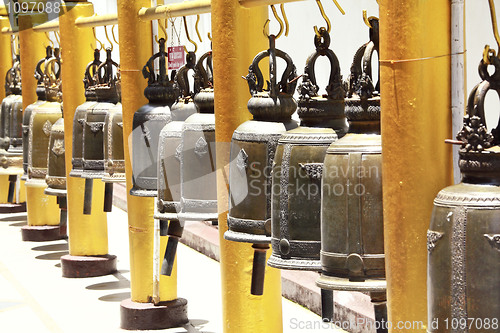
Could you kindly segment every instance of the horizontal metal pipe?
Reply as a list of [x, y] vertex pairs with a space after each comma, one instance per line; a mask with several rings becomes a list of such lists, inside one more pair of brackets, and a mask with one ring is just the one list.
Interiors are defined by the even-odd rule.
[[2, 35], [3, 34], [18, 35], [19, 33], [19, 31], [17, 30], [13, 31], [12, 28], [4, 27], [1, 31]]
[[269, 6], [275, 4], [279, 4], [291, 2], [302, 1], [300, 0], [239, 0], [240, 5], [247, 8], [255, 7], [260, 6]]
[[78, 28], [93, 27], [103, 26], [114, 25], [118, 24], [118, 21], [117, 14], [107, 14], [105, 15], [96, 15], [88, 17], [80, 17], [76, 19], [75, 24]]
[[58, 31], [59, 29], [59, 22], [58, 20], [55, 20], [40, 24], [34, 27], [33, 30], [37, 32], [43, 32]]
[[139, 18], [146, 20], [164, 19], [170, 17], [176, 17], [209, 13], [211, 12], [211, 0], [196, 0], [194, 1], [185, 1], [185, 2], [159, 6], [148, 8], [141, 8], [139, 11]]

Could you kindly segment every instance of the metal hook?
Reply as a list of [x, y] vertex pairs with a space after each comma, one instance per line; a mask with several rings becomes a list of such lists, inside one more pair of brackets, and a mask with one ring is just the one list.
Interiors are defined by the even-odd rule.
[[[320, 0], [316, 0], [316, 2], [323, 18], [325, 19], [327, 26], [325, 29], [329, 34], [331, 30], [331, 25], [330, 21], [325, 12]], [[343, 9], [337, 1], [338, 0], [333, 0], [334, 3], [342, 14], [343, 15], [345, 15], [345, 11]], [[321, 38], [321, 35], [317, 26], [314, 26], [314, 30], [317, 36], [317, 37]]]
[[[161, 24], [161, 20], [158, 20], [158, 26], [162, 32], [163, 32], [165, 41], [169, 40], [168, 39], [168, 37], [165, 27]], [[159, 45], [159, 42], [158, 35], [155, 35], [155, 40]]]
[[[96, 44], [95, 49], [92, 44], [91, 42], [90, 46], [92, 50], [96, 49], [101, 50], [103, 49], [103, 43], [97, 38], [95, 30], [95, 27], [92, 27], [92, 30], [95, 41], [96, 39]], [[99, 42], [100, 46], [101, 47], [97, 48], [97, 42]]]
[[367, 10], [363, 10], [363, 20], [365, 24], [366, 25], [371, 29], [373, 29], [372, 24], [371, 26], [370, 20], [374, 19], [378, 21], [379, 19], [377, 17], [373, 16], [368, 17], [367, 14]]
[[55, 47], [53, 41], [51, 40], [48, 32], [45, 32], [45, 35], [49, 42], [51, 47], [53, 48]]
[[497, 24], [495, 8], [494, 2], [493, 0], [489, 0], [490, 12], [491, 16], [493, 33], [497, 43], [497, 47], [499, 48], [500, 51], [500, 36], [498, 32], [498, 28]]
[[[281, 19], [278, 15], [274, 6], [275, 5], [271, 5], [271, 8], [274, 16], [279, 23], [280, 25], [280, 29], [278, 33], [275, 37], [275, 39], [278, 39], [281, 35], [282, 34], [284, 25], [282, 20]], [[266, 34], [267, 27], [270, 21], [271, 20], [267, 19], [264, 25], [263, 29], [263, 33], [266, 38], [269, 38], [269, 34], [267, 32]]]
[[285, 22], [285, 36], [288, 36], [289, 30], [289, 24], [285, 11], [284, 7], [284, 3], [282, 3], [281, 2], [280, 7], [284, 22]]
[[59, 49], [60, 47], [60, 39], [59, 32], [57, 31], [55, 31], [54, 34], [56, 40], [58, 44]]
[[212, 37], [210, 32], [209, 33], [208, 31], [207, 36], [210, 41], [212, 41]]
[[111, 31], [114, 42], [118, 45], [119, 45], [119, 43], [116, 38], [115, 35], [114, 30], [117, 25], [115, 25], [117, 24], [113, 25]]
[[200, 20], [200, 16], [198, 13], [195, 25], [195, 29], [197, 34], [200, 41], [201, 42], [203, 42], [198, 28], [198, 24]]
[[104, 26], [105, 34], [107, 40], [110, 44], [110, 50], [113, 51], [113, 44], [108, 35], [107, 30], [107, 26]]
[[[194, 52], [198, 51], [197, 50], [197, 44], [190, 38], [188, 30], [187, 25], [186, 17], [184, 15], [183, 17], [184, 25], [187, 38], [194, 46], [195, 48]], [[184, 49], [186, 53], [189, 53], [185, 45], [184, 48]]]

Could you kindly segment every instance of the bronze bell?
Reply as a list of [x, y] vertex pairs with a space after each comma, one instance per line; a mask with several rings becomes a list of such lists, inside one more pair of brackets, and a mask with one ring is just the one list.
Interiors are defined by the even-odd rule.
[[48, 195], [53, 195], [57, 197], [57, 202], [60, 208], [60, 234], [62, 235], [66, 234], [67, 214], [67, 199], [66, 182], [65, 159], [64, 123], [64, 118], [59, 118], [52, 126], [50, 132], [48, 152], [47, 173], [45, 180], [48, 186], [43, 192]]
[[[43, 79], [46, 91], [46, 97], [47, 101], [32, 110], [29, 123], [30, 130], [29, 131], [28, 150], [30, 153], [28, 156], [28, 179], [40, 179], [45, 180], [47, 169], [48, 149], [49, 145], [50, 131], [53, 124], [62, 117], [62, 113], [61, 106], [62, 96], [60, 92], [60, 60], [54, 57], [48, 60], [45, 67]], [[55, 66], [58, 66], [56, 70]]]
[[[160, 134], [158, 190], [158, 212], [155, 216], [165, 225], [169, 221], [167, 233], [169, 237], [162, 265], [161, 274], [170, 275], [173, 267], [178, 241], [182, 235], [184, 226], [186, 220], [216, 222], [218, 217], [217, 210], [217, 204], [215, 164], [215, 124], [213, 82], [211, 72], [209, 76], [203, 65], [205, 60], [211, 68], [212, 51], [203, 55], [194, 67], [195, 95], [190, 102], [184, 104], [184, 108], [181, 113], [176, 115], [176, 119], [181, 119], [187, 114], [186, 110], [189, 103], [196, 106], [190, 110], [201, 112], [190, 116], [184, 121], [174, 121], [166, 125]], [[184, 89], [187, 84], [187, 76], [182, 81], [178, 79], [184, 72], [182, 67], [176, 77], [184, 95], [193, 95], [188, 90]], [[173, 113], [180, 109], [171, 108]], [[188, 58], [194, 61], [194, 54]]]
[[[131, 195], [138, 196], [152, 197], [157, 195], [158, 142], [161, 130], [165, 125], [171, 121], [171, 107], [178, 95], [178, 89], [174, 86], [174, 82], [168, 78], [166, 64], [167, 53], [165, 51], [165, 39], [161, 38], [159, 41], [159, 52], [155, 54], [151, 57], [143, 68], [143, 76], [148, 79], [148, 85], [143, 92], [150, 102], [143, 106], [136, 111], [133, 118], [132, 145], [133, 188], [129, 191]], [[159, 58], [159, 74], [155, 76], [154, 69], [154, 60]]]
[[[297, 127], [297, 123], [290, 117], [296, 110], [297, 106], [296, 102], [292, 96], [295, 89], [297, 76], [295, 67], [289, 55], [275, 47], [275, 36], [271, 35], [269, 39], [270, 49], [261, 52], [255, 57], [249, 68], [249, 73], [246, 77], [252, 96], [247, 105], [248, 109], [253, 116], [253, 120], [248, 121], [239, 126], [235, 131], [232, 138], [230, 153], [229, 197], [228, 230], [224, 235], [225, 239], [240, 242], [252, 243], [255, 251], [253, 265], [251, 292], [254, 295], [262, 295], [266, 261], [266, 252], [271, 241], [271, 179], [270, 172], [276, 149], [280, 136], [287, 131]], [[258, 66], [260, 61], [269, 56], [270, 75], [269, 90], [262, 89], [265, 82], [261, 71]], [[276, 68], [278, 56], [286, 62], [286, 67], [280, 81], [277, 82]]]
[[[80, 177], [85, 178], [85, 187], [83, 211], [84, 214], [91, 214], [93, 179], [102, 178], [105, 174], [104, 135], [104, 126], [106, 117], [111, 109], [115, 108], [120, 99], [120, 84], [119, 65], [111, 59], [111, 49], [106, 49], [106, 61], [99, 65], [96, 73], [97, 83], [94, 87], [97, 100], [97, 103], [90, 107], [85, 114], [85, 124], [83, 128], [83, 147], [82, 151], [83, 163], [83, 169]], [[113, 72], [113, 67], [117, 68], [115, 74]], [[103, 72], [102, 76], [98, 75]]]
[[[382, 196], [382, 176], [381, 172], [382, 152], [380, 130], [380, 95], [372, 82], [371, 69], [371, 60], [373, 52], [378, 50], [378, 19], [371, 19], [370, 40], [357, 51], [351, 69], [351, 76], [345, 106], [345, 112], [350, 125], [348, 133], [343, 137], [329, 146], [324, 161], [322, 183], [321, 218], [321, 258], [322, 274], [316, 283], [321, 289], [324, 297], [326, 290], [343, 290], [371, 292], [372, 300], [375, 304], [375, 316], [378, 321], [385, 316], [385, 267]], [[323, 318], [333, 319], [333, 299], [323, 297]]]
[[123, 147], [123, 133], [122, 110], [121, 103], [118, 103], [114, 108], [109, 109], [105, 119], [104, 132], [104, 175], [101, 180], [105, 183], [104, 210], [106, 212], [111, 212], [112, 208], [113, 190], [113, 184], [120, 182], [124, 183], [126, 181], [125, 174], [124, 145]]
[[[321, 183], [323, 162], [328, 146], [339, 138], [344, 136], [348, 128], [344, 113], [344, 92], [338, 59], [333, 51], [329, 49], [330, 37], [326, 30], [320, 30], [321, 37], [314, 36], [316, 51], [308, 58], [302, 78], [302, 82], [297, 89], [300, 95], [298, 102], [298, 114], [301, 120], [301, 126], [282, 135], [279, 140], [274, 160], [272, 174], [272, 200], [271, 233], [272, 254], [268, 261], [269, 266], [282, 269], [321, 271], [320, 257], [321, 241]], [[316, 60], [321, 56], [327, 57], [330, 63], [330, 75], [325, 95], [318, 95], [319, 88], [316, 82], [315, 71]]]
[[72, 158], [72, 169], [69, 175], [73, 177], [80, 177], [83, 169], [83, 132], [85, 125], [85, 118], [87, 111], [97, 103], [97, 99], [95, 89], [95, 85], [98, 84], [98, 74], [97, 76], [98, 69], [101, 64], [99, 57], [100, 53], [98, 49], [94, 49], [94, 60], [87, 65], [85, 71], [83, 80], [85, 89], [85, 95], [86, 101], [77, 107], [75, 111], [73, 123]]
[[[21, 120], [22, 114], [21, 77], [21, 68], [19, 55], [17, 55], [12, 67], [6, 72], [5, 88], [7, 97], [2, 102], [0, 120], [0, 164], [3, 168], [0, 168], [0, 174], [9, 175], [8, 202], [13, 202], [15, 190], [18, 183], [18, 176], [23, 174], [22, 165], [22, 138], [20, 141], [16, 139], [21, 137], [22, 127], [21, 121], [19, 124], [19, 131], [17, 131], [17, 120]], [[11, 129], [13, 122], [15, 126]]]
[[464, 118], [462, 130], [456, 135], [461, 147], [459, 151], [459, 165], [462, 176], [461, 183], [444, 188], [436, 196], [429, 229], [427, 233], [428, 267], [428, 279], [427, 284], [429, 332], [499, 332], [498, 319], [500, 312], [500, 295], [498, 288], [500, 281], [499, 269], [500, 265], [500, 160], [500, 131], [498, 126], [489, 132], [486, 126], [484, 103], [488, 91], [493, 90], [500, 95], [500, 60], [495, 56], [488, 56], [490, 64], [495, 67], [494, 73], [490, 75], [486, 61], [480, 60], [479, 73], [483, 81], [474, 87], [469, 96], [466, 114]]
[[44, 69], [42, 69], [50, 58], [52, 58], [53, 54], [52, 47], [48, 46], [46, 48], [46, 57], [43, 58], [37, 63], [34, 76], [37, 80], [37, 86], [36, 91], [38, 99], [36, 102], [31, 104], [27, 106], [23, 113], [22, 134], [23, 158], [23, 168], [24, 172], [22, 180], [26, 180], [28, 177], [28, 161], [30, 152], [29, 143], [29, 137], [30, 127], [29, 125], [32, 112], [35, 109], [46, 102], [46, 92], [45, 87], [43, 82], [44, 74]]

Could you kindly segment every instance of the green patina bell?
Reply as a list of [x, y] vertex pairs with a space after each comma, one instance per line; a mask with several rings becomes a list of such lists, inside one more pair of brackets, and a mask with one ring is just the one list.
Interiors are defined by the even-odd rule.
[[[171, 113], [171, 108], [179, 94], [178, 88], [174, 84], [173, 80], [170, 80], [167, 74], [166, 62], [167, 54], [165, 50], [165, 39], [161, 38], [159, 41], [159, 52], [155, 54], [151, 57], [143, 68], [143, 76], [148, 79], [148, 85], [145, 89], [144, 93], [150, 102], [143, 106], [136, 111], [133, 118], [132, 145], [132, 156], [133, 186], [129, 194], [136, 196], [153, 197], [157, 195], [157, 184], [158, 150], [160, 133], [164, 126], [172, 120]], [[159, 62], [159, 73], [155, 76], [154, 67], [154, 62], [157, 58]]]
[[[13, 202], [15, 190], [17, 182], [17, 178], [23, 174], [22, 163], [22, 107], [21, 84], [21, 67], [19, 54], [17, 55], [12, 67], [6, 72], [5, 89], [7, 97], [4, 98], [1, 105], [0, 124], [0, 175], [8, 175], [9, 179], [8, 202]], [[19, 121], [19, 128], [17, 128], [17, 121]]]
[[[278, 144], [274, 160], [272, 174], [272, 215], [271, 219], [272, 243], [272, 254], [268, 261], [268, 265], [276, 268], [287, 269], [321, 271], [320, 257], [321, 241], [321, 183], [323, 163], [328, 146], [339, 138], [344, 136], [348, 128], [344, 112], [344, 92], [338, 59], [333, 51], [329, 49], [330, 37], [326, 30], [320, 30], [321, 38], [315, 35], [314, 40], [317, 49], [307, 60], [302, 82], [297, 89], [300, 94], [298, 102], [298, 114], [301, 120], [301, 126], [282, 135]], [[330, 63], [330, 74], [325, 96], [318, 95], [319, 88], [316, 82], [315, 71], [316, 60], [321, 56], [327, 57]]]
[[83, 168], [80, 177], [85, 179], [85, 189], [83, 211], [84, 214], [91, 214], [92, 192], [93, 180], [102, 178], [105, 174], [104, 137], [104, 127], [106, 118], [110, 110], [114, 109], [121, 99], [120, 92], [120, 81], [119, 66], [111, 57], [111, 49], [106, 49], [106, 60], [100, 64], [96, 71], [96, 83], [94, 87], [97, 103], [87, 109], [85, 113], [83, 132], [83, 146], [82, 150]]
[[[158, 181], [158, 212], [154, 215], [164, 224], [168, 223], [167, 235], [169, 236], [161, 272], [164, 275], [170, 275], [172, 270], [179, 238], [182, 236], [185, 220], [217, 222], [217, 205], [215, 163], [215, 125], [214, 106], [213, 83], [211, 67], [212, 52], [210, 51], [202, 56], [194, 67], [195, 94], [190, 103], [194, 105], [190, 112], [199, 112], [188, 117], [185, 121], [181, 121], [188, 114], [187, 109], [172, 108], [172, 118], [178, 119], [164, 126], [160, 135]], [[184, 79], [178, 83], [182, 86], [188, 80]], [[203, 65], [206, 59], [209, 74]], [[182, 67], [176, 77], [183, 73]]]
[[[249, 68], [249, 73], [246, 77], [252, 96], [247, 105], [248, 109], [253, 116], [253, 120], [248, 121], [239, 126], [235, 131], [232, 138], [230, 151], [229, 198], [228, 229], [223, 236], [228, 240], [253, 244], [254, 252], [251, 293], [255, 295], [262, 295], [266, 261], [266, 252], [271, 242], [271, 177], [270, 172], [279, 139], [283, 133], [297, 127], [297, 123], [290, 117], [296, 110], [297, 104], [292, 95], [295, 89], [297, 76], [295, 67], [289, 55], [275, 47], [275, 35], [269, 36], [270, 48], [259, 53], [254, 59]], [[270, 72], [270, 79], [268, 90], [263, 89], [265, 82], [258, 63], [269, 56]], [[286, 67], [279, 82], [277, 82], [277, 58], [284, 59]]]
[[[447, 187], [439, 192], [434, 201], [434, 207], [427, 236], [428, 264], [428, 277], [427, 286], [428, 308], [429, 332], [499, 332], [498, 319], [500, 312], [500, 293], [497, 288], [500, 282], [500, 127], [487, 131], [484, 104], [487, 93], [491, 90], [495, 91], [495, 95], [500, 94], [500, 60], [495, 56], [490, 56], [490, 65], [494, 66], [495, 72], [490, 76], [487, 65], [482, 59], [479, 66], [479, 73], [483, 81], [474, 87], [470, 94], [462, 129], [456, 137], [462, 143], [459, 153], [459, 165], [462, 175], [461, 183]], [[471, 318], [479, 319], [471, 324]]]

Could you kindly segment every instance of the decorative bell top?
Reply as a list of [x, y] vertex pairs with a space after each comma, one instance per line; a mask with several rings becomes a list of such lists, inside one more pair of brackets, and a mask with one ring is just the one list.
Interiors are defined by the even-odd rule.
[[369, 21], [372, 27], [370, 29], [370, 41], [359, 48], [354, 57], [349, 78], [347, 93], [345, 113], [350, 123], [350, 132], [356, 132], [362, 129], [371, 129], [376, 132], [380, 132], [380, 81], [374, 85], [372, 78], [372, 70], [371, 63], [373, 52], [375, 51], [379, 52], [379, 24], [377, 18], [371, 18]]
[[[142, 71], [144, 78], [148, 78], [148, 84], [143, 93], [150, 103], [158, 103], [170, 106], [175, 102], [179, 93], [174, 84], [173, 79], [169, 79], [167, 73], [166, 62], [167, 54], [165, 50], [165, 39], [161, 38], [159, 41], [159, 52], [150, 57]], [[154, 60], [159, 57], [159, 74], [155, 76], [154, 69]], [[172, 77], [174, 77], [174, 72], [172, 72]]]
[[[121, 82], [120, 77], [119, 66], [116, 62], [112, 60], [111, 55], [111, 50], [109, 47], [106, 51], [106, 60], [97, 67], [97, 70], [94, 76], [95, 86], [95, 91], [96, 97], [98, 102], [103, 102], [118, 103], [121, 99]], [[116, 75], [113, 74], [113, 65], [116, 69]]]
[[46, 100], [50, 102], [62, 102], [62, 90], [60, 74], [60, 58], [52, 57], [46, 62], [44, 72], [43, 80], [45, 88], [46, 94]]
[[44, 71], [41, 67], [46, 64], [49, 59], [53, 57], [53, 51], [51, 46], [47, 46], [46, 49], [46, 56], [39, 61], [36, 66], [34, 76], [37, 81], [36, 93], [39, 100], [46, 100], [46, 92], [43, 80], [44, 76]]
[[[269, 39], [270, 48], [257, 54], [249, 68], [249, 74], [244, 78], [247, 80], [252, 96], [247, 105], [248, 109], [253, 116], [255, 120], [268, 121], [281, 121], [290, 119], [297, 107], [297, 104], [293, 98], [293, 93], [296, 87], [297, 74], [296, 73], [296, 68], [288, 54], [280, 50], [275, 48], [275, 36], [270, 34]], [[258, 65], [261, 60], [269, 56], [270, 82], [268, 80], [268, 90], [263, 90], [264, 82], [262, 73]], [[276, 57], [282, 58], [286, 63], [286, 67], [278, 84], [277, 81], [277, 64]]]
[[99, 83], [97, 78], [98, 76], [98, 69], [101, 64], [100, 57], [100, 52], [97, 48], [94, 51], [94, 57], [93, 61], [89, 63], [86, 67], [83, 81], [85, 90], [85, 96], [87, 101], [94, 101], [98, 98], [96, 98], [95, 86]]
[[[321, 37], [314, 35], [314, 42], [316, 50], [307, 60], [302, 81], [297, 90], [300, 94], [298, 102], [298, 108], [297, 112], [301, 120], [301, 125], [311, 127], [330, 127], [337, 130], [341, 137], [347, 130], [347, 124], [345, 120], [344, 109], [345, 105], [344, 100], [345, 92], [342, 83], [342, 78], [338, 59], [333, 51], [329, 49], [330, 41], [330, 35], [324, 27], [319, 30]], [[316, 81], [315, 70], [314, 66], [319, 56], [326, 56], [330, 62], [330, 74], [328, 84], [326, 88], [326, 95], [318, 95], [319, 88]]]
[[16, 59], [14, 62], [12, 67], [7, 71], [5, 81], [5, 88], [6, 96], [12, 94], [17, 95], [21, 95], [21, 71], [20, 56], [16, 54]]
[[[199, 109], [199, 113], [214, 113], [214, 100], [213, 79], [212, 56], [212, 51], [208, 51], [200, 58], [196, 65], [194, 69], [195, 72], [194, 77], [195, 92], [194, 101]], [[206, 60], [207, 65], [207, 69], [203, 66], [203, 62]]]
[[461, 141], [462, 145], [459, 151], [459, 166], [465, 181], [469, 181], [480, 178], [484, 179], [486, 178], [495, 183], [500, 182], [500, 146], [500, 123], [489, 133], [485, 124], [484, 103], [486, 95], [489, 90], [494, 90], [500, 94], [500, 59], [492, 55], [490, 62], [495, 68], [494, 74], [490, 75], [487, 70], [488, 65], [482, 59], [479, 66], [479, 74], [483, 81], [474, 87], [469, 96], [467, 107], [467, 113], [464, 117], [464, 124], [462, 129], [457, 135], [457, 139]]

